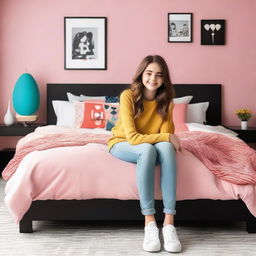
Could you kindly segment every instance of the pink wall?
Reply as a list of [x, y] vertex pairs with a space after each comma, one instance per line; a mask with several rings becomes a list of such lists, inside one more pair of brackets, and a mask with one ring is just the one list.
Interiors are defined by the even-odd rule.
[[[223, 124], [238, 125], [240, 121], [234, 116], [234, 111], [242, 106], [252, 109], [254, 115], [250, 122], [250, 126], [256, 126], [256, 102], [255, 97], [256, 89], [256, 35], [255, 31], [256, 19], [255, 13], [256, 7], [256, 1], [252, 0], [189, 0], [139, 0], [122, 1], [118, 0], [24, 0], [0, 0], [0, 123], [3, 123], [3, 117], [15, 83], [20, 74], [26, 70], [34, 76], [39, 84], [41, 93], [40, 122], [44, 122], [46, 117], [45, 104], [46, 83], [68, 82], [73, 83], [129, 83], [138, 64], [145, 55], [152, 54], [161, 54], [167, 61], [170, 68], [173, 83], [221, 83], [223, 87]], [[71, 70], [64, 70], [64, 29], [63, 16], [105, 16], [108, 20], [108, 67], [107, 71]], [[172, 44], [167, 42], [167, 12], [193, 12], [193, 43], [182, 43]], [[226, 19], [226, 46], [200, 46], [200, 19]], [[2, 146], [11, 146], [15, 139], [1, 137]]]

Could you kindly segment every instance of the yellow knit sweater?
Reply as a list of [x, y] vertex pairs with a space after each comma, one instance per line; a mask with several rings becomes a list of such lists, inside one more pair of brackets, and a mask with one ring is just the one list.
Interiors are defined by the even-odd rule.
[[132, 90], [128, 89], [128, 90], [123, 91], [120, 97], [120, 102], [119, 117], [115, 127], [112, 128], [113, 137], [108, 140], [108, 149], [110, 150], [113, 145], [119, 142], [128, 141], [130, 145], [135, 145], [143, 143], [148, 143], [152, 144], [165, 141], [169, 141], [169, 137], [171, 133], [174, 133], [174, 126], [173, 122], [172, 117], [173, 104], [170, 104], [168, 119], [164, 122], [161, 117], [157, 112], [157, 104], [155, 100], [150, 101], [144, 100], [143, 104], [144, 110], [142, 114], [138, 118], [134, 119], [134, 103]]

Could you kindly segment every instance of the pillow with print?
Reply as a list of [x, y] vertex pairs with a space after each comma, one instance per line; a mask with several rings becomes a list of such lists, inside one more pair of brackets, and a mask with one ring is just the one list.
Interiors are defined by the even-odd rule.
[[106, 96], [105, 98], [105, 102], [108, 103], [119, 103], [119, 97], [117, 96]]
[[75, 121], [76, 127], [85, 128], [104, 128], [110, 131], [117, 121], [118, 117], [119, 105], [118, 103], [114, 103], [94, 102], [86, 101], [84, 102], [76, 102], [75, 105]]
[[104, 104], [105, 114], [106, 120], [105, 129], [109, 131], [114, 127], [118, 119], [119, 108], [119, 104], [118, 103], [116, 104]]

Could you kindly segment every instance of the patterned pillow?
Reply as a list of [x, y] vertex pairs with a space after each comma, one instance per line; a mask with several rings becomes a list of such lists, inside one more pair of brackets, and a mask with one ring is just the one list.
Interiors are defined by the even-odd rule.
[[118, 115], [119, 107], [117, 104], [104, 104], [104, 108], [105, 112], [106, 122], [105, 129], [110, 131], [115, 125], [118, 119]]
[[92, 102], [88, 102], [86, 101], [84, 102], [76, 102], [75, 105], [75, 123], [76, 127], [83, 128], [104, 128], [108, 130], [111, 130], [117, 121], [118, 117], [119, 104], [117, 103]]
[[106, 96], [105, 98], [105, 102], [108, 103], [119, 103], [119, 97], [117, 96]]

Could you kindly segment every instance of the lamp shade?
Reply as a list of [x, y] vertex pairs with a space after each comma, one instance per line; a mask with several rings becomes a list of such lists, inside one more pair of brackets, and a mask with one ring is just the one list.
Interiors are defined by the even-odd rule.
[[14, 88], [12, 97], [14, 110], [20, 115], [27, 115], [25, 116], [31, 115], [38, 111], [39, 106], [40, 102], [40, 95], [38, 87], [36, 82], [34, 78], [28, 73], [23, 73], [18, 79], [16, 83]]

